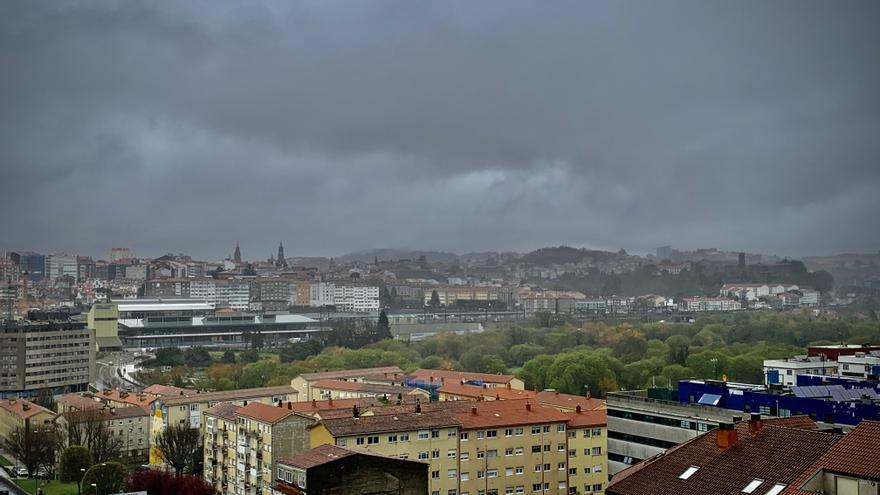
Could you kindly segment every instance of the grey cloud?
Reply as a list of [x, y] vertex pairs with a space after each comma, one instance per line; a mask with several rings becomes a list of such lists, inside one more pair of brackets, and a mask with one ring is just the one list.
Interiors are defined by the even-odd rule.
[[409, 2], [6, 2], [0, 10], [0, 165], [6, 192], [0, 198], [3, 237], [0, 247], [104, 253], [110, 245], [129, 244], [144, 255], [183, 250], [205, 257], [223, 256], [238, 239], [247, 255], [267, 256], [280, 238], [292, 254], [334, 254], [374, 245], [458, 250], [521, 249], [563, 243], [610, 249], [651, 250], [655, 245], [710, 246], [798, 255], [836, 251], [876, 251], [880, 235], [871, 225], [880, 206], [880, 62], [880, 5], [869, 0], [841, 3], [778, 1], [439, 2], [424, 4]]

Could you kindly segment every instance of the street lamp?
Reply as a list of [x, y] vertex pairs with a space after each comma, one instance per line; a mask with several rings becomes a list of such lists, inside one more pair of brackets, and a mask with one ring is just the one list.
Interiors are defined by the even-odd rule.
[[89, 485], [95, 488], [95, 492], [98, 493], [97, 484], [98, 483], [92, 483]]
[[81, 472], [80, 476], [77, 480], [78, 495], [81, 495], [81, 482], [86, 470], [85, 468], [80, 468], [80, 472]]

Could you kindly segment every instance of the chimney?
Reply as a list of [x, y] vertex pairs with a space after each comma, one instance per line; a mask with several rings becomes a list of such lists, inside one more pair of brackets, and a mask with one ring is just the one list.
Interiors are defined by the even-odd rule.
[[333, 404], [333, 400], [331, 395], [328, 399], [328, 405], [332, 405]]
[[496, 400], [501, 400], [500, 397], [500, 395], [498, 394], [496, 394]]
[[416, 406], [415, 411], [417, 414], [420, 414], [422, 411], [420, 402], [417, 402]]
[[24, 411], [28, 411], [30, 409], [30, 405], [26, 403], [23, 403], [22, 406], [22, 410]]
[[580, 405], [577, 405], [576, 408], [576, 413], [579, 414], [582, 412], [582, 409]]
[[754, 413], [750, 415], [749, 426], [749, 430], [753, 435], [760, 431], [763, 427], [764, 423], [762, 419], [761, 414]]
[[316, 399], [312, 399], [312, 406], [313, 408], [316, 407]]
[[532, 411], [530, 402], [527, 402], [526, 405], [526, 410], [528, 411]]
[[247, 406], [248, 403], [247, 400], [244, 400], [243, 402], [243, 406]]
[[476, 406], [472, 406], [471, 409], [471, 414], [473, 415], [477, 415], [477, 408]]
[[280, 401], [280, 399], [277, 403], [277, 407], [282, 408], [283, 406], [283, 401]]
[[360, 414], [358, 406], [355, 404], [352, 408], [352, 410], [353, 418], [358, 419]]
[[588, 389], [585, 396], [587, 400], [591, 399], [591, 393]]
[[506, 387], [509, 391], [511, 389], [511, 385], [510, 382], [508, 382], [506, 383]]
[[716, 430], [716, 445], [723, 450], [731, 447], [737, 443], [737, 433], [734, 424], [729, 422], [722, 422]]

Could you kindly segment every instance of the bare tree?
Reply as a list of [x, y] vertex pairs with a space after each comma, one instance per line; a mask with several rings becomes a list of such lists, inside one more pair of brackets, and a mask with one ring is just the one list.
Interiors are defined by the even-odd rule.
[[123, 451], [124, 441], [120, 436], [114, 435], [108, 424], [108, 419], [100, 409], [95, 410], [77, 411], [65, 413], [64, 417], [67, 422], [67, 445], [81, 445], [87, 447], [91, 453], [94, 462], [99, 463], [119, 460]]
[[199, 429], [192, 428], [185, 424], [179, 425], [170, 425], [156, 438], [156, 445], [160, 456], [164, 462], [172, 467], [177, 475], [181, 475], [188, 468], [192, 473], [196, 468], [196, 459], [200, 450]]
[[12, 456], [24, 465], [30, 478], [42, 468], [53, 471], [57, 453], [62, 443], [62, 439], [56, 424], [31, 425], [28, 421], [25, 425], [18, 425], [3, 441], [3, 448]]

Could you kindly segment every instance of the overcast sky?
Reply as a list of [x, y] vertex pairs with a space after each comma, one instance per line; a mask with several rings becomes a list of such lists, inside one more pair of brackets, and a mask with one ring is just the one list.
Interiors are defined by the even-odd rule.
[[229, 256], [237, 240], [246, 258], [267, 258], [282, 239], [288, 255], [334, 255], [369, 247], [399, 247], [456, 251], [521, 250], [560, 244], [647, 253], [660, 245], [719, 248], [791, 255], [879, 251], [880, 235], [880, 3], [875, 0], [608, 1], [316, 2], [23, 1], [0, 3], [0, 248], [105, 255], [111, 246], [129, 246], [140, 256], [182, 251], [207, 259]]

